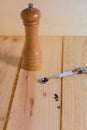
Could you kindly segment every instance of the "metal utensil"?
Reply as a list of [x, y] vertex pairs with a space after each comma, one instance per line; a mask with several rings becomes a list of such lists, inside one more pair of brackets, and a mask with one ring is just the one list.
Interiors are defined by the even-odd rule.
[[61, 78], [72, 75], [77, 74], [86, 74], [87, 72], [87, 67], [82, 67], [84, 68], [79, 68], [72, 70], [61, 73], [54, 75], [50, 77], [44, 77], [40, 79], [40, 83], [45, 83], [49, 81], [51, 79], [57, 78]]

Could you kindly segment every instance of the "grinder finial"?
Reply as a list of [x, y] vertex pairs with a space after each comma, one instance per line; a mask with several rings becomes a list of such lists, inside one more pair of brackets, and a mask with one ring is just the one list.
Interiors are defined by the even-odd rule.
[[33, 8], [33, 3], [29, 3], [28, 6], [28, 7], [31, 11]]

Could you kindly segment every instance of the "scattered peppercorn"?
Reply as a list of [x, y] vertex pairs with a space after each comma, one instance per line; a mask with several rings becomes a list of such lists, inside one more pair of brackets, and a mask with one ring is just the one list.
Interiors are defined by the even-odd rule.
[[55, 92], [54, 97], [55, 101], [58, 101], [58, 97], [59, 98], [57, 94]]
[[59, 105], [57, 108], [61, 108]]
[[[55, 101], [59, 101], [59, 97], [58, 94], [55, 93], [54, 96]], [[59, 108], [60, 108], [60, 106], [56, 107]]]

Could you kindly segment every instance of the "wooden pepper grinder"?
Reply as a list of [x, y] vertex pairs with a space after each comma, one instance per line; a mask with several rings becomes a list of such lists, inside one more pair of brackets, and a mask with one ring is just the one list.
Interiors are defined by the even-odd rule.
[[28, 8], [24, 9], [21, 13], [21, 17], [23, 21], [25, 28], [25, 45], [23, 53], [22, 65], [22, 69], [23, 68], [30, 71], [36, 71], [41, 69], [42, 65], [42, 54], [39, 42], [38, 31], [39, 22], [41, 15], [40, 11], [38, 9], [34, 8], [33, 9], [33, 4], [31, 3], [29, 3]]

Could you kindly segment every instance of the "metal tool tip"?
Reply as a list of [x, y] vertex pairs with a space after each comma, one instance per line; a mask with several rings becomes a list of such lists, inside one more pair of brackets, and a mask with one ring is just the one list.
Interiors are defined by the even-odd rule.
[[45, 78], [41, 78], [40, 82], [41, 80], [41, 83], [46, 83], [48, 80], [48, 78], [44, 77]]

